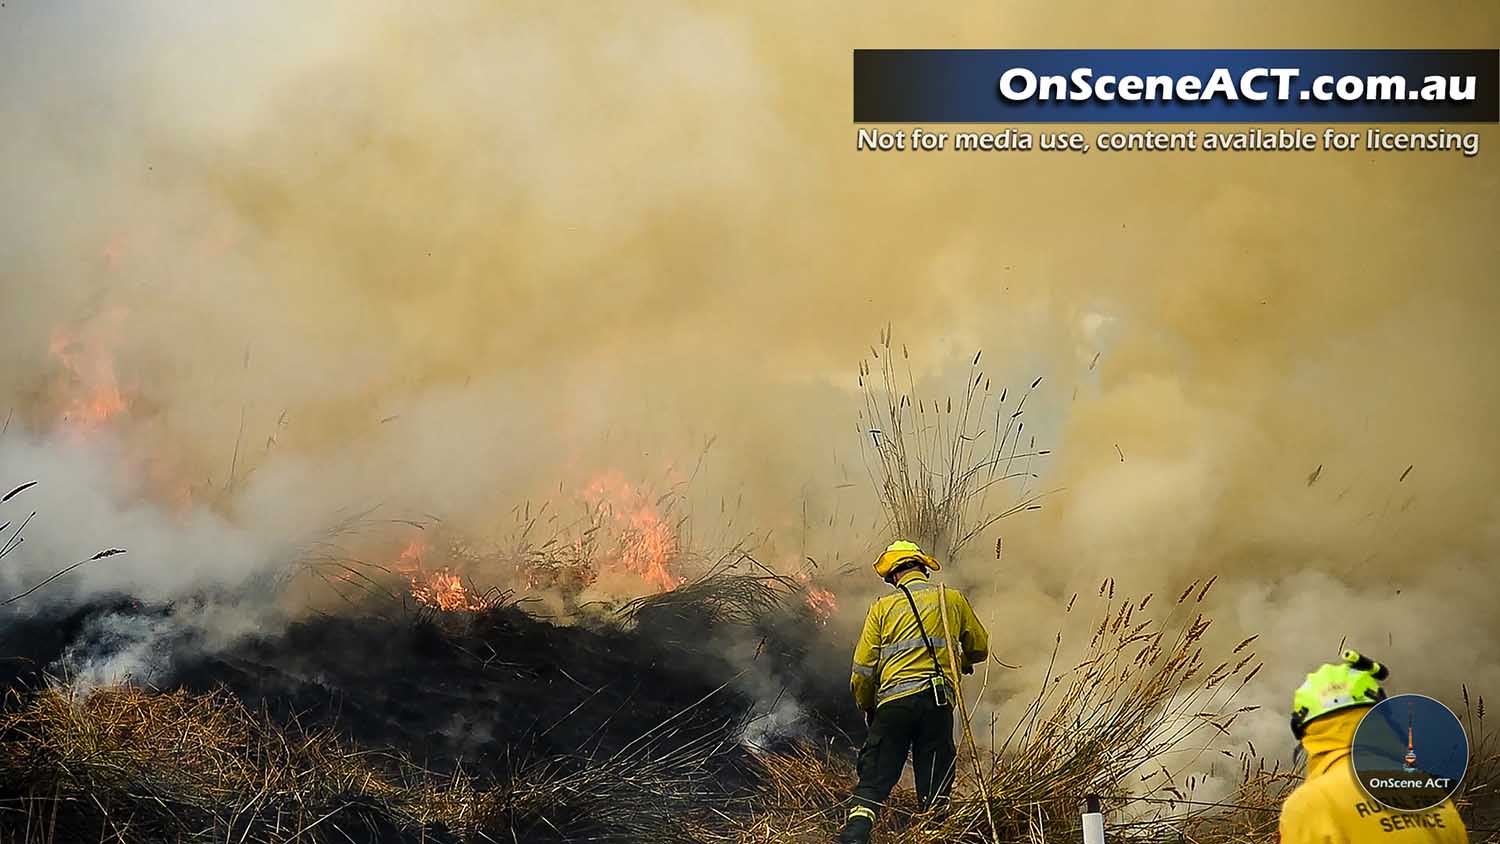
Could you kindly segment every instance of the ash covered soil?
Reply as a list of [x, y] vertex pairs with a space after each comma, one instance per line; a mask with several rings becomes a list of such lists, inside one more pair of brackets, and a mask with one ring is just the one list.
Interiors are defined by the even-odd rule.
[[[276, 633], [246, 637], [226, 648], [207, 651], [190, 635], [164, 638], [148, 661], [153, 688], [201, 693], [222, 689], [281, 723], [331, 728], [360, 748], [392, 750], [437, 773], [460, 769], [488, 780], [503, 780], [519, 767], [545, 759], [597, 760], [630, 749], [642, 741], [721, 734], [717, 779], [728, 791], [752, 784], [744, 737], [768, 749], [791, 739], [849, 748], [861, 725], [847, 698], [844, 654], [808, 614], [790, 606], [747, 623], [723, 622], [690, 603], [646, 604], [627, 622], [611, 615], [562, 625], [532, 616], [516, 604], [475, 612], [439, 612], [374, 604], [334, 615], [315, 614], [292, 622]], [[0, 623], [0, 684], [21, 697], [68, 672], [70, 664], [121, 648], [120, 628], [169, 627], [186, 606], [149, 606], [123, 597], [38, 613]], [[793, 700], [797, 715], [769, 730], [761, 719]]]

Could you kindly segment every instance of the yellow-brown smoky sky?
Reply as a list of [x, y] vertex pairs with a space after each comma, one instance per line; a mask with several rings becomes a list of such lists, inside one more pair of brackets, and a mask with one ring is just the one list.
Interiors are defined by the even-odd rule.
[[[850, 112], [853, 47], [1494, 47], [1500, 34], [1491, 3], [995, 3], [934, 10], [914, 4], [180, 3], [91, 4], [10, 0], [0, 10], [0, 169], [6, 197], [0, 205], [0, 390], [17, 417], [0, 443], [5, 482], [39, 479], [37, 535], [7, 581], [108, 544], [135, 545], [118, 566], [80, 575], [104, 586], [162, 590], [236, 575], [348, 509], [376, 502], [482, 530], [521, 498], [544, 497], [560, 480], [618, 467], [634, 476], [687, 475], [713, 437], [696, 484], [731, 503], [736, 531], [759, 532], [770, 557], [858, 560], [890, 539], [877, 530], [856, 428], [855, 366], [887, 324], [932, 385], [942, 385], [982, 348], [994, 379], [1017, 388], [1042, 375], [1029, 430], [1056, 453], [1038, 467], [1045, 508], [1005, 522], [1006, 557], [994, 562], [989, 540], [949, 575], [971, 589], [1004, 659], [1038, 669], [1073, 591], [1089, 596], [1106, 575], [1136, 595], [1219, 574], [1211, 606], [1229, 641], [1258, 632], [1267, 666], [1253, 690], [1276, 725], [1293, 684], [1347, 639], [1395, 665], [1394, 687], [1453, 697], [1459, 683], [1500, 690], [1496, 666], [1500, 487], [1496, 131], [1477, 126], [1481, 153], [857, 153]], [[77, 444], [43, 424], [69, 378], [48, 346], [60, 332], [109, 355], [131, 397], [130, 422], [160, 461], [211, 489], [241, 471], [231, 503], [189, 521], [98, 497], [115, 445]], [[849, 518], [854, 530], [804, 542], [801, 525]], [[857, 621], [867, 594], [846, 590], [845, 614]]]

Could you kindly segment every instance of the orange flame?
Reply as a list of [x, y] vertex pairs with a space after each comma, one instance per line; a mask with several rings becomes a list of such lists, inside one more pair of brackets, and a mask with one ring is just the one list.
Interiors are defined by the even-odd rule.
[[485, 602], [472, 596], [460, 577], [452, 572], [445, 566], [426, 575], [425, 580], [417, 576], [410, 577], [412, 597], [421, 604], [444, 611], [480, 611], [486, 608]]
[[393, 567], [409, 581], [411, 597], [420, 604], [443, 611], [481, 611], [488, 608], [488, 602], [471, 594], [461, 577], [445, 566], [429, 572], [423, 570], [422, 557], [427, 548], [420, 539], [414, 538], [402, 549]]
[[79, 393], [65, 401], [60, 414], [62, 424], [87, 431], [98, 429], [127, 408], [127, 397], [120, 387], [109, 342], [124, 314], [123, 310], [115, 310], [101, 315], [75, 330], [55, 329], [48, 342], [48, 353], [60, 362], [69, 374], [69, 387], [77, 389]]
[[809, 584], [807, 588], [806, 604], [813, 614], [815, 621], [819, 624], [826, 624], [836, 612], [838, 608], [838, 603], [835, 595], [832, 591], [816, 587]]
[[612, 556], [615, 565], [637, 576], [658, 592], [671, 591], [687, 580], [672, 570], [672, 563], [679, 557], [680, 548], [674, 528], [663, 516], [645, 492], [628, 483], [620, 472], [612, 471], [596, 477], [585, 489], [584, 498], [600, 515], [612, 521], [618, 544]]
[[412, 538], [398, 555], [396, 566], [398, 570], [408, 574], [420, 568], [422, 555], [427, 551], [425, 545], [420, 538]]

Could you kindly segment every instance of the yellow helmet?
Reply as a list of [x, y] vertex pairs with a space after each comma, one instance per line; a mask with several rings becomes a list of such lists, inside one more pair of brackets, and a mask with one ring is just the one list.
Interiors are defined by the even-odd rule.
[[1323, 665], [1316, 671], [1307, 675], [1303, 684], [1294, 692], [1291, 721], [1292, 733], [1299, 739], [1303, 738], [1308, 723], [1326, 714], [1347, 708], [1372, 706], [1387, 696], [1380, 682], [1388, 677], [1388, 667], [1352, 649], [1343, 652], [1341, 663]]
[[941, 566], [936, 559], [924, 553], [916, 543], [904, 540], [899, 540], [890, 544], [884, 552], [879, 556], [874, 564], [874, 569], [879, 576], [886, 578], [901, 563], [911, 559], [915, 559], [931, 571], [941, 571]]

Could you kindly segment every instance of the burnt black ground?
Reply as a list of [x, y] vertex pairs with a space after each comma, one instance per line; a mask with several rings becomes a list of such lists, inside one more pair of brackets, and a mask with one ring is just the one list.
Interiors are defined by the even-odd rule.
[[[0, 617], [0, 688], [23, 695], [64, 669], [70, 648], [96, 658], [128, 645], [128, 631], [146, 626], [166, 633], [150, 658], [151, 682], [161, 689], [224, 690], [284, 723], [331, 728], [360, 750], [392, 750], [438, 773], [460, 768], [487, 784], [502, 785], [535, 763], [563, 773], [648, 744], [656, 756], [697, 738], [709, 737], [717, 750], [691, 793], [730, 812], [757, 783], [753, 753], [738, 742], [743, 725], [787, 695], [799, 701], [804, 721], [769, 742], [803, 740], [852, 751], [852, 738], [863, 732], [847, 696], [847, 652], [830, 640], [795, 600], [753, 621], [724, 622], [684, 601], [639, 609], [630, 625], [608, 615], [583, 624], [555, 625], [509, 605], [478, 613], [446, 613], [376, 602], [334, 615], [310, 615], [220, 649], [206, 650], [180, 618], [196, 612], [195, 604], [146, 605], [122, 596], [71, 607], [32, 607], [30, 613]], [[441, 829], [401, 830], [380, 807], [349, 804], [330, 823], [354, 840], [377, 842], [452, 841]], [[590, 825], [586, 805], [552, 807], [550, 817], [529, 820], [516, 841], [622, 840]], [[97, 841], [104, 830], [85, 805], [68, 827]]]
[[730, 689], [717, 689], [734, 671], [700, 654], [689, 660], [641, 636], [551, 625], [509, 608], [467, 618], [393, 620], [376, 616], [319, 617], [292, 624], [283, 635], [244, 642], [224, 653], [187, 659], [175, 667], [173, 683], [197, 691], [224, 685], [245, 701], [263, 701], [275, 717], [334, 724], [361, 746], [398, 748], [421, 764], [443, 771], [461, 762], [471, 770], [502, 772], [509, 762], [573, 754], [610, 755], [667, 719], [689, 732], [709, 730], [738, 720], [751, 703]]
[[[796, 698], [806, 712], [799, 737], [849, 746], [860, 725], [847, 699], [847, 661], [805, 614], [794, 609], [775, 613], [748, 625], [730, 625], [678, 610], [666, 615], [643, 610], [628, 629], [606, 619], [592, 624], [555, 625], [509, 605], [480, 613], [441, 613], [373, 604], [338, 615], [312, 615], [270, 634], [243, 639], [228, 648], [207, 653], [185, 638], [164, 656], [153, 680], [159, 687], [205, 691], [222, 687], [281, 721], [297, 719], [305, 726], [332, 726], [360, 747], [396, 750], [439, 772], [459, 766], [472, 773], [502, 778], [526, 762], [565, 756], [608, 757], [664, 722], [679, 737], [732, 730], [783, 694]], [[187, 608], [143, 605], [122, 597], [0, 622], [0, 685], [18, 690], [36, 684], [70, 647], [84, 641], [94, 650], [110, 646], [98, 640], [99, 618], [139, 616], [165, 619]]]

